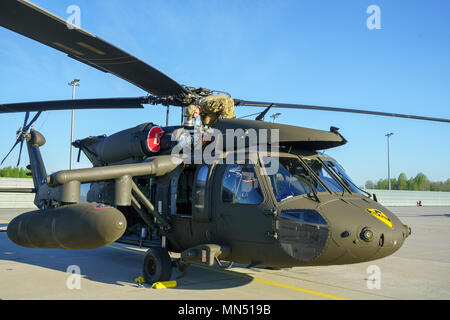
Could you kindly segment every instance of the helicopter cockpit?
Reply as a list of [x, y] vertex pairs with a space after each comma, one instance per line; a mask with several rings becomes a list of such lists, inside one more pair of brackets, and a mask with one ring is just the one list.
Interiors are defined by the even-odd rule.
[[366, 195], [363, 191], [357, 187], [337, 161], [327, 156], [311, 155], [313, 156], [290, 155], [284, 154], [279, 157], [262, 156], [262, 163], [271, 163], [272, 167], [275, 163], [276, 171], [266, 175], [268, 175], [273, 192], [278, 203], [294, 197], [325, 192], [342, 194], [346, 193]]
[[326, 190], [318, 180], [314, 178], [297, 157], [287, 157], [285, 156], [277, 158], [264, 156], [262, 161], [265, 163], [270, 162], [278, 168], [275, 173], [268, 175], [275, 198], [279, 202], [298, 196], [312, 193], [325, 192]]
[[359, 188], [356, 185], [350, 178], [347, 174], [343, 168], [337, 161], [333, 160], [329, 160], [323, 159], [324, 164], [334, 173], [345, 186], [346, 187], [353, 193], [358, 193], [363, 194], [363, 191]]
[[312, 169], [316, 173], [320, 180], [326, 183], [328, 188], [331, 192], [342, 193], [346, 191], [353, 194], [357, 194], [368, 195], [368, 194], [359, 188], [352, 180], [348, 175], [340, 164], [334, 159], [327, 155], [323, 154], [315, 157], [301, 157]]

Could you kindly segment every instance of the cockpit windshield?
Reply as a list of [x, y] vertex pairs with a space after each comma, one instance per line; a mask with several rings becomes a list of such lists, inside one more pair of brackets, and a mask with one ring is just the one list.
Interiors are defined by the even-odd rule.
[[352, 192], [357, 193], [364, 194], [364, 192], [359, 189], [346, 173], [344, 169], [335, 161], [331, 161], [327, 160], [328, 161], [324, 161], [324, 162], [332, 171], [336, 176], [340, 178], [343, 183]]
[[278, 158], [263, 156], [263, 163], [271, 163], [271, 167], [277, 168], [276, 172], [268, 175], [275, 196], [277, 201], [281, 202], [290, 198], [306, 194], [321, 192], [326, 192], [325, 188], [311, 176], [308, 170], [304, 167], [299, 159], [295, 157], [282, 157]]

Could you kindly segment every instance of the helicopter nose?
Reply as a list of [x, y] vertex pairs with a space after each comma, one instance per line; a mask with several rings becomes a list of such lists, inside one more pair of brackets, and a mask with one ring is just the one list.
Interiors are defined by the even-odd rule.
[[392, 212], [375, 202], [369, 203], [366, 201], [355, 200], [351, 201], [346, 200], [326, 204], [321, 207], [320, 211], [329, 222], [331, 237], [332, 240], [323, 258], [337, 264], [358, 263], [382, 258], [390, 255], [397, 251], [403, 244], [406, 238], [411, 234], [411, 230], [408, 226], [403, 224]]
[[397, 218], [397, 225], [389, 230], [379, 228], [378, 233], [379, 233], [378, 244], [379, 249], [376, 253], [371, 260], [382, 258], [390, 255], [400, 249], [403, 244], [405, 240], [411, 233], [411, 228], [408, 226], [401, 223]]

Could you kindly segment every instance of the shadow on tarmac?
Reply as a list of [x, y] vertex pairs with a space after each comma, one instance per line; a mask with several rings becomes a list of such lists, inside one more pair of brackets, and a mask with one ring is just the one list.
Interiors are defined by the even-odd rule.
[[[144, 255], [141, 251], [121, 250], [113, 246], [109, 246], [91, 250], [34, 249], [21, 247], [11, 242], [7, 237], [6, 232], [1, 232], [0, 237], [0, 260], [11, 261], [65, 273], [69, 276], [68, 268], [72, 266], [79, 266], [82, 278], [101, 283], [122, 286], [138, 286], [134, 281], [137, 277], [142, 276], [142, 266]], [[175, 279], [181, 275], [177, 268], [173, 268], [171, 280], [177, 280], [178, 286], [173, 289], [196, 290], [208, 290], [227, 289], [244, 285], [254, 280], [249, 276], [228, 270], [191, 266], [186, 269], [186, 275], [179, 279]], [[149, 283], [143, 286], [150, 287]]]

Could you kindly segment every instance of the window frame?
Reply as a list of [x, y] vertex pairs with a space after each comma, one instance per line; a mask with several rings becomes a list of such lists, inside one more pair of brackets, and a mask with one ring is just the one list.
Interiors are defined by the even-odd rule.
[[[318, 155], [310, 156], [298, 156], [302, 161], [312, 172], [317, 179], [326, 189], [331, 194], [338, 194], [351, 193], [342, 182], [334, 173]], [[323, 168], [325, 168], [325, 170], [336, 182], [343, 189], [342, 192], [332, 191], [320, 178], [308, 164], [306, 160], [305, 159], [317, 160], [321, 163]]]
[[[262, 170], [266, 171], [266, 166], [265, 168], [263, 157], [291, 158], [294, 158], [298, 160], [304, 168], [313, 178], [325, 191], [317, 192], [318, 194], [323, 193], [327, 193], [333, 194], [328, 188], [315, 173], [299, 155], [293, 153], [279, 152], [274, 155], [270, 152], [259, 152], [259, 158], [258, 156], [259, 165]], [[282, 202], [277, 201], [275, 193], [273, 189], [272, 183], [268, 174], [265, 171], [265, 179], [273, 199], [274, 203], [280, 204], [286, 201], [290, 201], [291, 199], [295, 199], [301, 197], [309, 198], [315, 194], [312, 190], [310, 193], [301, 194], [288, 199], [284, 199]], [[339, 185], [341, 183], [338, 181]]]
[[[192, 213], [191, 217], [196, 221], [208, 221], [211, 219], [209, 207], [209, 183], [213, 169], [212, 166], [205, 164], [201, 164], [197, 166], [194, 176], [194, 179], [192, 189]], [[203, 210], [200, 212], [198, 212], [195, 206], [196, 199], [197, 183], [200, 172], [203, 168], [207, 168], [205, 183], [203, 190], [204, 194], [203, 195]]]
[[[248, 160], [246, 158], [246, 163], [242, 164], [238, 163], [230, 164], [223, 164], [223, 171], [219, 179], [220, 183], [220, 194], [219, 196], [221, 204], [230, 205], [257, 206], [259, 206], [266, 202], [265, 187], [263, 184], [263, 180], [259, 172], [260, 166], [259, 162], [251, 163], [247, 163]], [[261, 201], [257, 203], [251, 203], [231, 202], [227, 202], [223, 200], [223, 185], [224, 179], [230, 165], [234, 165], [243, 166], [249, 166], [252, 168], [258, 183], [259, 192], [261, 196]]]
[[[327, 159], [321, 159], [319, 158], [321, 162], [325, 165], [328, 170], [329, 171], [333, 173], [339, 183], [345, 187], [347, 191], [351, 194], [359, 195], [363, 195], [369, 198], [368, 193], [361, 189], [357, 186], [346, 172], [342, 165], [336, 160], [331, 158]], [[339, 166], [347, 177], [349, 181], [343, 181], [346, 180], [342, 178], [337, 174], [330, 167], [326, 162], [331, 162], [335, 166]], [[351, 190], [349, 186], [347, 186], [347, 183], [351, 185], [355, 188], [361, 192]]]

